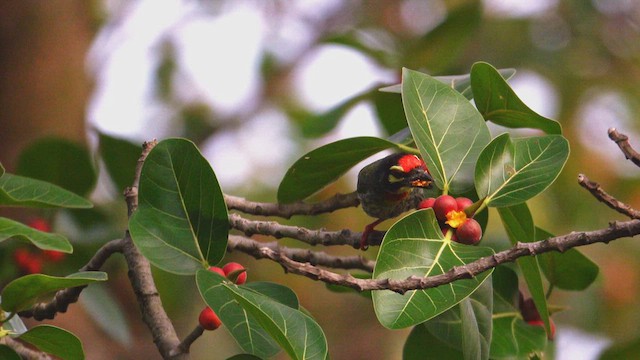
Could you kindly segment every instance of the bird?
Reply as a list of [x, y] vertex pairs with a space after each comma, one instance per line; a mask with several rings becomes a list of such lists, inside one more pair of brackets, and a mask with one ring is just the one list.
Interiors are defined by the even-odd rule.
[[415, 209], [423, 197], [421, 189], [428, 189], [432, 187], [433, 180], [424, 161], [414, 154], [402, 153], [394, 153], [367, 165], [359, 171], [357, 183], [357, 195], [364, 211], [368, 215], [377, 219], [365, 227], [360, 240], [360, 249], [364, 250], [368, 248], [368, 238], [370, 234], [378, 224], [387, 219], [395, 217], [408, 210]]

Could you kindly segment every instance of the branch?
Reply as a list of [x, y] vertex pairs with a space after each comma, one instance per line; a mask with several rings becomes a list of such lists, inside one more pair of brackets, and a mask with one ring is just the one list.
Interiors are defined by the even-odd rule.
[[0, 344], [4, 344], [14, 350], [19, 355], [21, 359], [28, 360], [51, 360], [54, 358], [46, 353], [36, 350], [24, 345], [23, 343], [10, 337], [11, 336], [6, 336], [0, 339]]
[[190, 347], [199, 337], [203, 335], [205, 329], [200, 325], [198, 324], [190, 334], [178, 345], [177, 349], [177, 353], [181, 353], [185, 354], [190, 352]]
[[630, 144], [628, 140], [628, 136], [624, 134], [620, 133], [614, 128], [610, 128], [608, 131], [608, 134], [611, 140], [613, 140], [619, 147], [627, 159], [632, 161], [636, 165], [640, 167], [640, 153], [636, 152]]
[[[243, 232], [246, 236], [251, 236], [257, 234], [272, 236], [278, 239], [287, 237], [299, 240], [311, 245], [322, 245], [326, 246], [337, 245], [349, 245], [355, 248], [360, 248], [360, 240], [362, 232], [354, 232], [348, 229], [344, 229], [340, 231], [328, 231], [324, 229], [313, 230], [302, 227], [283, 225], [277, 222], [271, 221], [259, 221], [246, 219], [237, 214], [230, 214], [229, 217], [230, 226], [233, 228]], [[369, 237], [369, 245], [379, 245], [385, 233], [379, 231], [373, 231]]]
[[616, 211], [633, 219], [640, 219], [640, 211], [639, 211], [624, 203], [620, 201], [603, 190], [601, 186], [598, 183], [590, 181], [584, 174], [579, 174], [578, 179], [579, 184], [590, 192], [596, 199], [605, 204], [612, 209]]
[[243, 198], [224, 194], [224, 199], [229, 210], [237, 210], [248, 214], [262, 216], [276, 216], [288, 219], [295, 215], [315, 215], [323, 213], [329, 213], [339, 209], [351, 207], [357, 207], [360, 203], [356, 193], [354, 192], [347, 194], [337, 194], [330, 198], [321, 202], [313, 203], [309, 204], [301, 201], [287, 204], [253, 202]]
[[230, 235], [228, 245], [228, 250], [233, 251], [240, 251], [250, 255], [258, 259], [266, 258], [260, 249], [268, 248], [296, 262], [304, 262], [309, 263], [315, 266], [321, 266], [342, 269], [357, 269], [372, 273], [375, 262], [360, 256], [338, 256], [330, 255], [325, 253], [302, 249], [284, 247], [275, 242], [264, 243], [240, 236], [234, 235]]
[[533, 256], [552, 251], [563, 252], [573, 247], [584, 246], [596, 243], [607, 243], [618, 238], [635, 236], [640, 233], [640, 220], [636, 219], [624, 222], [612, 222], [608, 228], [586, 232], [574, 232], [540, 241], [528, 243], [519, 243], [510, 249], [477, 260], [463, 266], [457, 266], [440, 275], [425, 277], [412, 276], [405, 279], [358, 279], [348, 274], [339, 274], [319, 268], [308, 263], [297, 262], [278, 252], [266, 247], [260, 248], [262, 256], [269, 258], [281, 264], [287, 272], [305, 276], [315, 280], [319, 280], [327, 283], [349, 287], [359, 291], [374, 290], [389, 290], [402, 294], [410, 290], [427, 289], [451, 283], [458, 280], [471, 278], [483, 272], [525, 256]]
[[[36, 320], [40, 321], [46, 319], [53, 319], [57, 313], [65, 313], [69, 305], [77, 301], [81, 292], [87, 286], [68, 288], [57, 292], [52, 300], [46, 303], [41, 303], [36, 305], [31, 309], [18, 313], [23, 317], [32, 317]], [[79, 271], [99, 271], [109, 257], [115, 253], [122, 252], [123, 239], [117, 239], [109, 242], [102, 246], [94, 255], [86, 265], [79, 269]]]

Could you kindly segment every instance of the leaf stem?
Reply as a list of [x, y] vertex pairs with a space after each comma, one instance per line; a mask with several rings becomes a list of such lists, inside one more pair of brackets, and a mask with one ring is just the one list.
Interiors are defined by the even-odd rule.
[[396, 144], [397, 148], [407, 153], [413, 154], [416, 155], [421, 155], [420, 151], [417, 149], [406, 145], [400, 144]]

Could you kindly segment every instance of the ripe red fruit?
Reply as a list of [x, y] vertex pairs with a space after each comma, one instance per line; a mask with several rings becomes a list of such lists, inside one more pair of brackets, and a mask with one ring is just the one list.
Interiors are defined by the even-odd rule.
[[46, 250], [44, 251], [43, 252], [43, 257], [47, 260], [51, 262], [59, 262], [63, 260], [65, 258], [66, 254], [62, 252], [53, 250]]
[[465, 209], [473, 204], [473, 201], [465, 197], [459, 197], [455, 199], [457, 204], [457, 210], [462, 211], [466, 210]]
[[464, 244], [470, 245], [474, 245], [478, 243], [481, 239], [482, 235], [482, 231], [481, 227], [478, 222], [474, 219], [468, 218], [463, 224], [456, 229], [457, 241]]
[[37, 230], [44, 232], [51, 232], [51, 227], [48, 221], [42, 218], [35, 218], [33, 219], [27, 223], [27, 225]]
[[223, 266], [222, 270], [226, 276], [237, 284], [240, 285], [245, 283], [247, 278], [246, 269], [240, 264], [236, 262], [230, 262]]
[[206, 330], [214, 330], [218, 328], [222, 323], [216, 313], [209, 307], [205, 307], [201, 312], [198, 319], [201, 326]]
[[209, 269], [209, 271], [215, 272], [224, 277], [226, 277], [226, 274], [222, 268], [214, 266], [211, 266]]
[[428, 198], [424, 199], [419, 203], [417, 208], [419, 209], [423, 209], [432, 208], [434, 204], [436, 199], [431, 197], [432, 198]]
[[15, 250], [14, 255], [13, 253], [14, 260], [18, 268], [24, 273], [28, 274], [41, 273], [42, 269], [42, 259], [37, 255], [30, 252], [24, 248], [20, 248]]
[[451, 211], [457, 210], [457, 204], [456, 199], [449, 195], [442, 195], [436, 199], [433, 205], [433, 208], [437, 219], [442, 222], [447, 221], [446, 215]]

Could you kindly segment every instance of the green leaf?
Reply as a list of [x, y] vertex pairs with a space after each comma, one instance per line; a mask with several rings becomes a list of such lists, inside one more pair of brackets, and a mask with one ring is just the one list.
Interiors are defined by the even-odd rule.
[[562, 134], [561, 126], [558, 122], [539, 115], [528, 107], [522, 102], [497, 70], [489, 64], [482, 62], [478, 62], [473, 65], [471, 72], [471, 84], [474, 95], [474, 99], [476, 106], [484, 118], [500, 125], [511, 128], [532, 128], [539, 129], [548, 134]]
[[41, 299], [61, 289], [83, 286], [99, 281], [107, 281], [107, 274], [103, 272], [91, 272], [81, 272], [72, 274], [66, 277], [57, 277], [40, 274], [33, 274], [24, 276], [14, 280], [5, 286], [2, 292], [2, 309], [11, 312], [17, 312], [28, 309]]
[[[82, 145], [60, 138], [47, 138], [38, 140], [25, 149], [19, 156], [15, 174], [27, 177], [49, 182], [82, 196], [87, 195], [95, 185], [97, 177], [91, 157], [87, 149]], [[69, 175], [72, 170], [72, 176]]]
[[0, 345], [0, 359], [7, 360], [21, 360], [21, 357], [11, 348], [5, 345], [1, 344]]
[[157, 144], [149, 154], [142, 168], [139, 190], [139, 207], [129, 220], [129, 227], [133, 241], [142, 254], [155, 266], [168, 272], [185, 275], [194, 274], [198, 269], [207, 268], [209, 264], [216, 264], [225, 256], [228, 233], [228, 215], [222, 192], [215, 175], [209, 164], [192, 142], [184, 139], [168, 139]]
[[523, 320], [520, 311], [513, 304], [519, 293], [517, 274], [507, 266], [503, 265], [496, 268], [492, 275], [494, 289], [493, 298], [493, 333], [490, 351], [491, 358], [499, 359], [508, 358], [528, 358], [529, 354], [544, 350], [547, 343], [547, 337], [543, 328], [526, 324]]
[[85, 357], [83, 348], [79, 339], [73, 334], [63, 329], [54, 326], [46, 325], [40, 325], [30, 329], [18, 338], [33, 345], [41, 351], [55, 356], [61, 359], [68, 360], [83, 360]]
[[325, 135], [336, 127], [339, 122], [352, 108], [365, 99], [371, 96], [372, 90], [367, 90], [364, 92], [356, 95], [344, 101], [327, 111], [322, 113], [305, 116], [302, 121], [302, 134], [306, 137], [319, 137]]
[[262, 358], [260, 357], [249, 354], [238, 354], [226, 359], [229, 360], [262, 360]]
[[[573, 290], [577, 291], [584, 290], [595, 281], [599, 272], [599, 267], [576, 249], [572, 248], [562, 253], [556, 252], [550, 252], [542, 254], [538, 257], [539, 263], [544, 274], [550, 284], [564, 290]], [[535, 232], [535, 241], [544, 240], [553, 237], [553, 235], [542, 229], [536, 227]]]
[[[319, 325], [310, 317], [306, 315], [301, 311], [285, 305], [251, 289], [234, 285], [218, 274], [204, 270], [196, 272], [196, 279], [200, 293], [207, 304], [214, 309], [219, 306], [241, 306], [249, 316], [253, 317], [258, 323], [287, 353], [292, 359], [326, 359], [328, 355], [327, 343], [323, 332]], [[228, 298], [229, 294], [233, 300], [220, 304], [220, 298]], [[227, 296], [220, 296], [226, 292]]]
[[[471, 78], [470, 74], [465, 74], [463, 75], [439, 76], [434, 76], [433, 78], [448, 85], [469, 100], [473, 99], [473, 92], [471, 88]], [[516, 70], [511, 68], [497, 70], [505, 80], [510, 79], [516, 72]], [[396, 85], [388, 86], [380, 89], [381, 92], [401, 93], [401, 83]]]
[[53, 250], [68, 253], [74, 252], [72, 246], [64, 236], [58, 234], [39, 231], [31, 227], [7, 218], [0, 217], [0, 242], [12, 238], [16, 238], [29, 241], [37, 247], [43, 250]]
[[[535, 228], [532, 216], [526, 203], [497, 209], [511, 243], [515, 245], [519, 242], [526, 243], [535, 241]], [[522, 272], [530, 294], [538, 311], [548, 331], [550, 329], [548, 308], [539, 265], [536, 257], [532, 256], [525, 256], [517, 259], [516, 262]]]
[[[444, 239], [432, 209], [421, 211], [417, 211], [396, 222], [387, 232], [381, 245], [373, 275], [373, 279], [405, 279], [410, 276], [424, 277], [442, 274], [455, 266], [461, 266], [494, 253], [491, 248], [464, 245]], [[373, 292], [373, 302], [376, 315], [382, 325], [391, 329], [405, 328], [429, 320], [456, 305], [476, 290], [488, 277], [492, 271], [487, 271], [471, 279], [465, 279], [435, 288], [410, 291], [402, 295], [387, 290]]]
[[424, 324], [432, 335], [456, 349], [461, 349], [465, 359], [475, 360], [488, 359], [492, 333], [493, 292], [491, 281], [487, 280], [472, 294], [454, 307]]
[[141, 146], [122, 139], [115, 138], [99, 132], [99, 153], [105, 165], [107, 172], [114, 183], [118, 191], [122, 191], [127, 187], [132, 185], [136, 166], [142, 150]]
[[374, 137], [355, 137], [341, 140], [325, 145], [306, 154], [296, 161], [287, 172], [279, 185], [277, 197], [279, 203], [288, 203], [305, 199], [333, 182], [361, 161], [383, 150], [391, 148], [398, 147], [398, 145], [383, 139]]
[[11, 206], [34, 207], [45, 208], [54, 207], [77, 208], [91, 208], [93, 205], [87, 200], [73, 193], [55, 185], [39, 180], [24, 177], [7, 173], [4, 173], [0, 178], [0, 205]]
[[441, 360], [459, 360], [463, 358], [462, 352], [453, 348], [444, 342], [432, 335], [427, 329], [423, 323], [413, 328], [403, 347], [403, 360], [425, 360], [425, 354], [429, 354], [429, 358]]
[[243, 287], [249, 289], [253, 290], [261, 294], [269, 297], [283, 304], [295, 309], [299, 309], [300, 306], [298, 298], [296, 294], [293, 290], [286, 286], [280, 284], [269, 282], [252, 282], [244, 285]]
[[476, 189], [480, 198], [485, 198], [489, 206], [500, 207], [515, 205], [522, 203], [540, 193], [553, 183], [560, 173], [566, 162], [569, 154], [569, 146], [567, 140], [559, 135], [513, 139], [505, 133], [496, 137], [482, 152], [478, 160], [475, 172]]
[[464, 96], [441, 82], [427, 75], [403, 68], [402, 97], [408, 123], [418, 148], [429, 169], [437, 187], [447, 193], [463, 193], [472, 189], [473, 185], [473, 170], [477, 159], [481, 151], [490, 141], [490, 134], [486, 124], [480, 115]]
[[385, 131], [388, 135], [395, 134], [408, 126], [404, 112], [401, 95], [379, 91], [375, 91], [372, 95], [372, 100], [379, 121]]
[[618, 360], [631, 359], [636, 358], [640, 351], [640, 340], [638, 338], [630, 342], [619, 344], [614, 344], [601, 353], [598, 360]]

